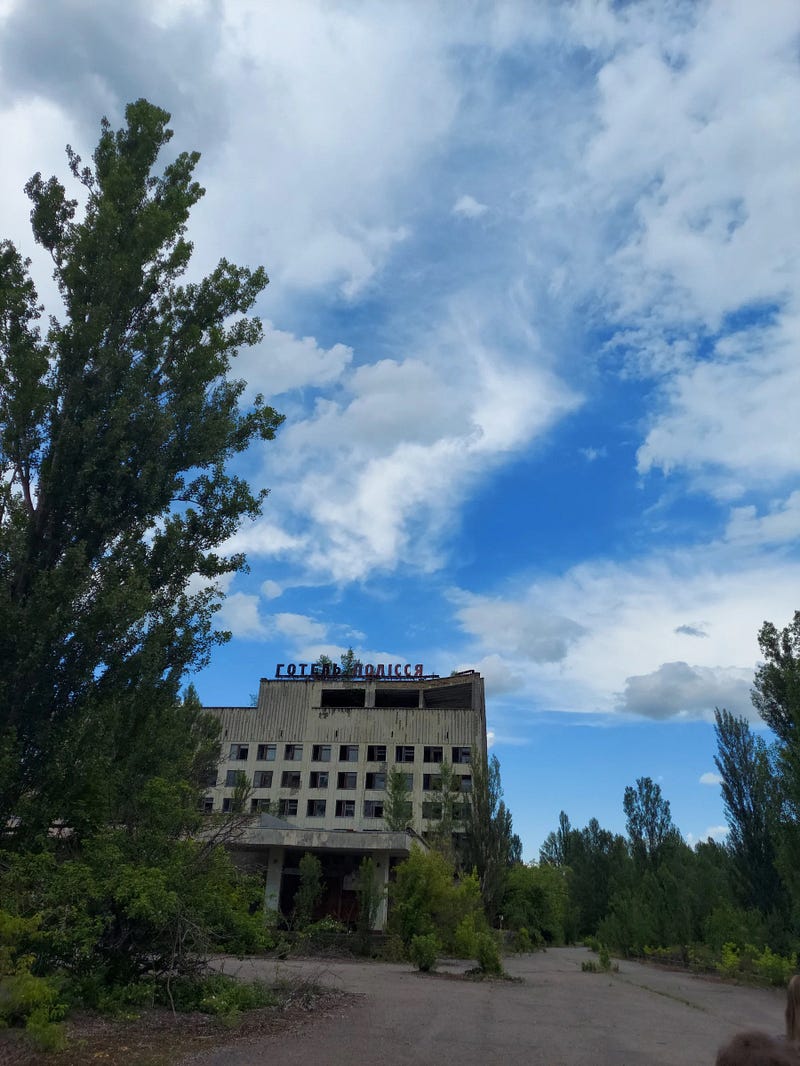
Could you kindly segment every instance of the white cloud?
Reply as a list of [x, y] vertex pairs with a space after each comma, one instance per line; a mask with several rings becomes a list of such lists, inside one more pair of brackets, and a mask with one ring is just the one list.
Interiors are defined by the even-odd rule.
[[234, 637], [241, 639], [261, 639], [267, 635], [267, 630], [259, 614], [259, 596], [237, 592], [228, 594], [223, 601], [219, 614], [221, 625], [230, 630]]
[[592, 463], [601, 458], [605, 458], [607, 454], [606, 446], [596, 447], [591, 446], [587, 447], [583, 447], [579, 449], [580, 454], [585, 458], [587, 462]]
[[283, 587], [277, 582], [268, 578], [268, 580], [263, 581], [260, 587], [261, 594], [264, 598], [269, 600], [277, 598], [281, 596], [283, 592]]
[[719, 773], [715, 772], [705, 772], [700, 776], [699, 781], [700, 784], [711, 786], [718, 786], [722, 783], [723, 779]]
[[307, 616], [295, 613], [281, 612], [271, 616], [269, 623], [272, 630], [278, 634], [296, 643], [325, 640], [328, 634], [329, 626]]
[[728, 825], [709, 825], [704, 832], [696, 836], [691, 833], [687, 833], [685, 838], [687, 843], [690, 847], [694, 847], [700, 843], [706, 843], [709, 838], [719, 843], [723, 842], [729, 831]]
[[800, 537], [800, 491], [794, 491], [787, 499], [775, 503], [766, 514], [759, 516], [754, 505], [732, 508], [724, 539], [740, 544], [759, 545], [774, 545], [796, 543]]
[[311, 386], [317, 388], [330, 385], [339, 379], [352, 360], [353, 352], [348, 346], [338, 343], [327, 349], [321, 348], [313, 337], [298, 338], [290, 333], [275, 328], [266, 321], [263, 341], [255, 347], [242, 349], [234, 365], [234, 374], [248, 382], [244, 398], [250, 398], [259, 392], [268, 397], [277, 396], [290, 390]]
[[470, 195], [464, 194], [454, 204], [452, 208], [452, 213], [468, 219], [473, 219], [478, 218], [485, 214], [488, 210], [488, 206], [480, 202]]

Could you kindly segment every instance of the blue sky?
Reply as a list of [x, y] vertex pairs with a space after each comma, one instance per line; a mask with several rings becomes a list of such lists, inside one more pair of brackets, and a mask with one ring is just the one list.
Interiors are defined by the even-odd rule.
[[682, 831], [691, 841], [724, 833], [724, 817], [713, 765], [713, 707], [747, 715], [760, 623], [787, 623], [798, 603], [800, 510], [799, 439], [800, 10], [794, 0], [719, 2], [334, 2], [0, 0], [0, 230], [30, 254], [43, 299], [56, 300], [46, 263], [31, 245], [22, 185], [35, 170], [65, 176], [64, 143], [89, 156], [102, 113], [118, 124], [126, 102], [143, 95], [171, 111], [177, 148], [199, 148], [206, 196], [192, 218], [196, 275], [222, 257], [267, 268], [272, 280], [257, 308], [266, 325], [263, 344], [240, 355], [235, 371], [287, 416], [277, 441], [253, 448], [242, 464], [254, 483], [271, 487], [262, 519], [234, 538], [252, 568], [226, 585], [221, 619], [234, 638], [195, 680], [205, 703], [244, 704], [277, 663], [338, 655], [351, 645], [365, 661], [421, 661], [434, 672], [474, 666], [486, 677], [490, 737], [526, 857], [532, 858], [563, 807], [577, 826], [592, 818], [621, 831], [623, 788], [645, 774], [659, 781]]

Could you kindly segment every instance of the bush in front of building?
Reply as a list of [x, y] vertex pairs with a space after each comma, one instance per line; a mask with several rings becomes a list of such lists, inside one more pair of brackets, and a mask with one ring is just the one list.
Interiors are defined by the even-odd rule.
[[396, 867], [396, 880], [390, 887], [390, 902], [389, 933], [399, 936], [408, 951], [414, 936], [435, 934], [443, 953], [459, 957], [475, 957], [477, 936], [488, 928], [484, 914], [479, 883], [475, 874], [462, 876], [457, 881], [452, 863], [438, 852], [415, 847], [408, 859]]
[[413, 936], [409, 948], [409, 957], [416, 967], [423, 972], [430, 972], [434, 970], [441, 951], [440, 943], [434, 933]]

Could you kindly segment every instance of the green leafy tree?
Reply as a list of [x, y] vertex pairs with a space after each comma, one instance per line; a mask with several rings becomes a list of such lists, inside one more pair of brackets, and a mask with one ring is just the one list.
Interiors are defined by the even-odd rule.
[[624, 793], [623, 806], [632, 853], [637, 862], [657, 863], [667, 846], [680, 837], [672, 822], [669, 802], [663, 798], [660, 786], [647, 776], [636, 779], [636, 787], [627, 786]]
[[411, 820], [412, 812], [411, 794], [408, 785], [406, 772], [400, 766], [396, 766], [387, 772], [386, 797], [384, 804], [384, 819], [389, 830], [394, 831], [402, 831], [408, 826]]
[[777, 861], [784, 884], [790, 893], [795, 913], [796, 924], [800, 924], [800, 611], [797, 611], [788, 626], [779, 631], [772, 622], [765, 622], [757, 637], [764, 661], [756, 672], [752, 695], [753, 705], [777, 736], [776, 782], [780, 811], [776, 827]]
[[313, 919], [315, 910], [321, 899], [324, 891], [321, 860], [311, 853], [305, 853], [299, 861], [299, 882], [294, 899], [293, 920], [296, 928], [302, 929], [309, 925]]
[[472, 767], [472, 785], [465, 824], [466, 829], [463, 848], [465, 868], [476, 870], [487, 916], [492, 923], [498, 914], [504, 891], [506, 874], [518, 850], [514, 837], [511, 814], [503, 802], [499, 760], [494, 755], [487, 761], [475, 760]]
[[263, 270], [237, 267], [224, 260], [201, 281], [182, 281], [193, 249], [185, 234], [190, 211], [204, 193], [193, 177], [199, 154], [182, 152], [159, 173], [153, 171], [160, 151], [171, 139], [167, 113], [143, 100], [127, 106], [125, 127], [115, 132], [105, 119], [91, 167], [67, 148], [72, 179], [83, 186], [83, 210], [58, 179], [35, 175], [27, 184], [34, 238], [51, 256], [64, 311], [40, 327], [42, 310], [25, 260], [9, 241], [0, 243], [0, 725], [3, 749], [0, 814], [3, 825], [14, 814], [19, 838], [30, 839], [60, 818], [80, 834], [116, 818], [140, 782], [141, 766], [166, 773], [187, 728], [208, 729], [176, 697], [186, 669], [203, 665], [215, 644], [226, 638], [211, 625], [219, 597], [216, 578], [243, 569], [244, 558], [218, 552], [243, 519], [257, 516], [263, 497], [225, 467], [255, 439], [271, 440], [282, 418], [258, 396], [246, 410], [241, 405], [244, 384], [228, 376], [236, 351], [261, 339], [261, 325], [247, 314], [268, 280]]
[[722, 778], [721, 785], [726, 818], [729, 828], [727, 843], [733, 857], [739, 900], [744, 907], [756, 907], [765, 913], [783, 904], [782, 885], [777, 871], [774, 838], [777, 799], [767, 746], [763, 739], [753, 734], [746, 718], [733, 716], [725, 709], [715, 711], [715, 731], [717, 743], [716, 765]]

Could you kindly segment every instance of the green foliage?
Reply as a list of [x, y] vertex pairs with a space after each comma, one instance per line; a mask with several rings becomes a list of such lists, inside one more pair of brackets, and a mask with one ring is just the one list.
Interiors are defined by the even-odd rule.
[[478, 934], [476, 940], [476, 957], [480, 971], [485, 974], [492, 975], [501, 975], [503, 970], [498, 943], [496, 938], [491, 931], [486, 930]]
[[59, 1023], [65, 1014], [65, 1007], [56, 984], [52, 980], [32, 973], [37, 961], [35, 955], [26, 950], [31, 940], [37, 936], [40, 922], [38, 917], [21, 918], [0, 909], [0, 1028], [11, 1026], [23, 1026], [30, 1041], [42, 1051], [59, 1051], [66, 1045], [63, 1030]]
[[402, 831], [409, 825], [412, 813], [411, 794], [408, 787], [406, 771], [400, 766], [396, 766], [388, 770], [386, 786], [386, 795], [384, 805], [384, 820], [389, 831]]
[[409, 957], [415, 966], [422, 972], [434, 971], [441, 949], [439, 942], [435, 934], [430, 933], [422, 935], [414, 935], [411, 939], [408, 951]]
[[[67, 149], [73, 185], [82, 186], [83, 211], [58, 179], [35, 175], [27, 184], [34, 239], [51, 255], [62, 304], [42, 333], [40, 306], [24, 260], [10, 241], [0, 244], [0, 735], [14, 759], [0, 758], [0, 823], [13, 816], [17, 840], [34, 841], [59, 819], [80, 837], [110, 822], [121, 824], [147, 777], [185, 771], [174, 762], [192, 718], [179, 706], [178, 691], [185, 670], [205, 664], [212, 648], [227, 636], [212, 629], [220, 594], [216, 579], [244, 568], [243, 556], [218, 554], [242, 520], [258, 516], [264, 495], [226, 471], [226, 463], [256, 439], [271, 439], [282, 419], [258, 396], [246, 410], [240, 406], [244, 385], [228, 376], [237, 350], [261, 340], [261, 325], [247, 314], [268, 281], [263, 269], [247, 270], [222, 260], [207, 278], [182, 283], [193, 249], [185, 234], [189, 213], [204, 193], [192, 175], [200, 156], [183, 152], [154, 174], [158, 155], [171, 139], [167, 113], [142, 99], [127, 106], [125, 127], [115, 132], [104, 119], [91, 167]], [[198, 573], [209, 581], [197, 589], [189, 583]]]
[[466, 869], [474, 869], [479, 879], [484, 908], [489, 921], [493, 923], [499, 913], [504, 893], [507, 874], [519, 852], [519, 840], [512, 831], [512, 818], [502, 799], [503, 793], [500, 776], [500, 763], [494, 754], [487, 762], [477, 759], [472, 764], [472, 788], [466, 810], [463, 864]]
[[469, 947], [470, 953], [476, 934], [486, 928], [479, 883], [475, 875], [464, 876], [456, 883], [453, 865], [437, 851], [424, 852], [422, 848], [414, 848], [406, 861], [397, 866], [395, 882], [389, 887], [392, 904], [390, 909], [389, 932], [397, 935], [408, 948], [414, 935], [435, 934], [444, 951], [449, 954], [460, 955]]
[[518, 929], [524, 926], [537, 940], [555, 944], [564, 943], [566, 933], [565, 927], [569, 909], [568, 884], [565, 869], [545, 864], [537, 866], [519, 864], [510, 868], [507, 873], [502, 908], [504, 923], [509, 929]]
[[313, 918], [314, 911], [322, 897], [324, 889], [322, 874], [322, 864], [318, 857], [310, 853], [305, 853], [299, 861], [299, 884], [294, 898], [293, 927], [301, 930], [310, 924]]

